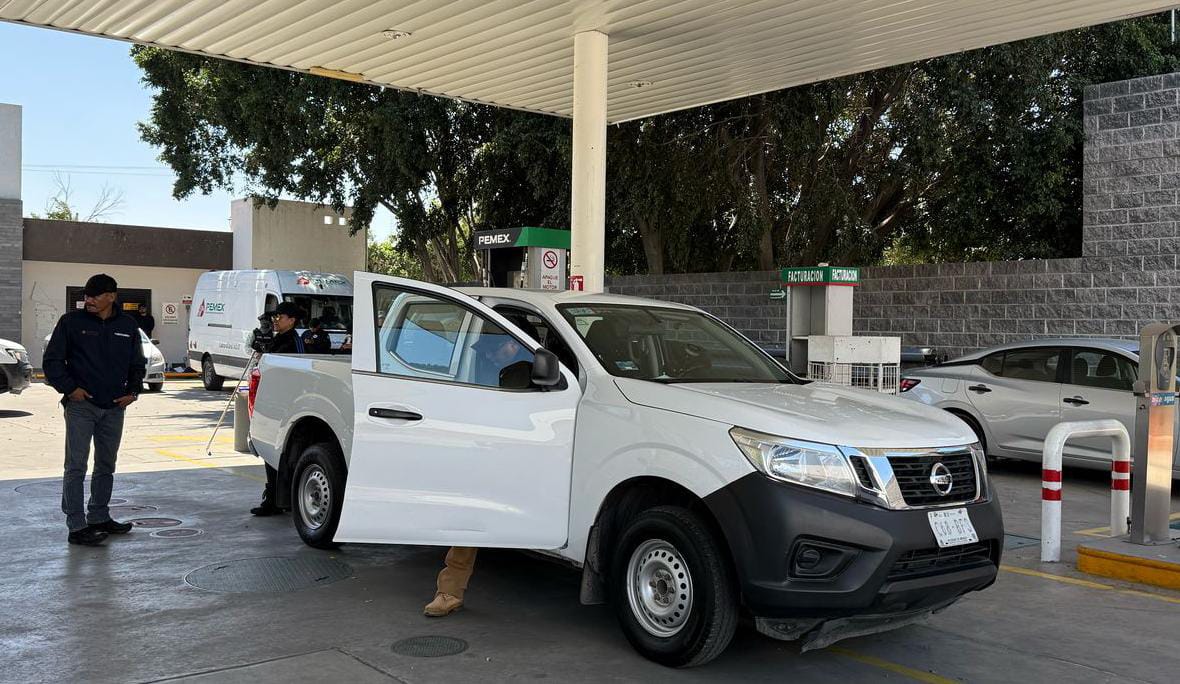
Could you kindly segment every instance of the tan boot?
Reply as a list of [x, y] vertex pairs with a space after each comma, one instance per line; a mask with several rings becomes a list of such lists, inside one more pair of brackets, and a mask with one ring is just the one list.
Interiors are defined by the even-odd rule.
[[446, 616], [456, 611], [461, 608], [463, 604], [462, 600], [452, 595], [444, 593], [438, 593], [430, 603], [426, 605], [423, 612], [425, 616], [432, 617], [441, 617]]

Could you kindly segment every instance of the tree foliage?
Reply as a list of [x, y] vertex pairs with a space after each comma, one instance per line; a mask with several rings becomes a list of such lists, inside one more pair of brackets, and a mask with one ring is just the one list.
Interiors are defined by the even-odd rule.
[[[607, 269], [617, 272], [729, 270], [827, 261], [858, 264], [898, 261], [1010, 259], [1078, 254], [1081, 234], [1082, 88], [1088, 84], [1168, 72], [1180, 67], [1180, 50], [1169, 41], [1166, 16], [1129, 20], [870, 72], [613, 126], [608, 131]], [[390, 209], [399, 225], [396, 250], [415, 259], [427, 279], [459, 281], [478, 273], [469, 238], [472, 230], [517, 225], [568, 226], [570, 142], [568, 121], [137, 46], [132, 53], [156, 95], [150, 120], [140, 126], [142, 135], [178, 173], [177, 198], [245, 181], [249, 191], [271, 199], [284, 195], [354, 207], [354, 225], [366, 225], [378, 205]]]

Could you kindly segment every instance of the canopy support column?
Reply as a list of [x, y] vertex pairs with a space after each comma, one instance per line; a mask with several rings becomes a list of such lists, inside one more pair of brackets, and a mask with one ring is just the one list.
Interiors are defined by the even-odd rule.
[[571, 290], [580, 286], [587, 292], [601, 292], [604, 287], [607, 93], [608, 36], [598, 31], [585, 31], [575, 35], [573, 115], [571, 238]]

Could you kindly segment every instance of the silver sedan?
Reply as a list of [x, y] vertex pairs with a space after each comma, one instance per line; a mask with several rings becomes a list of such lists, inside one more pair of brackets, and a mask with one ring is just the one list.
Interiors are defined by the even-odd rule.
[[[1135, 408], [1132, 387], [1138, 372], [1138, 340], [1088, 339], [1044, 339], [989, 348], [937, 366], [907, 371], [900, 381], [901, 397], [947, 410], [963, 419], [977, 433], [989, 456], [1002, 457], [1041, 462], [1044, 439], [1051, 428], [1059, 422], [1115, 418], [1121, 421], [1134, 436]], [[1110, 469], [1110, 439], [1093, 438], [1068, 441], [1063, 456], [1068, 464]], [[1180, 478], [1180, 464], [1174, 464], [1174, 474]]]

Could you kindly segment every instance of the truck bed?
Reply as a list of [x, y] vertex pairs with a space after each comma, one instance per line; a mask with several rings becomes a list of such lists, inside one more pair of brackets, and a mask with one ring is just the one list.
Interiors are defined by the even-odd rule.
[[350, 356], [336, 355], [309, 355], [265, 354], [259, 364], [261, 378], [255, 402], [255, 411], [251, 420], [250, 439], [256, 453], [272, 467], [277, 467], [283, 446], [292, 427], [302, 419], [317, 419], [326, 423], [338, 437], [346, 463], [350, 457], [353, 428], [353, 399]]

